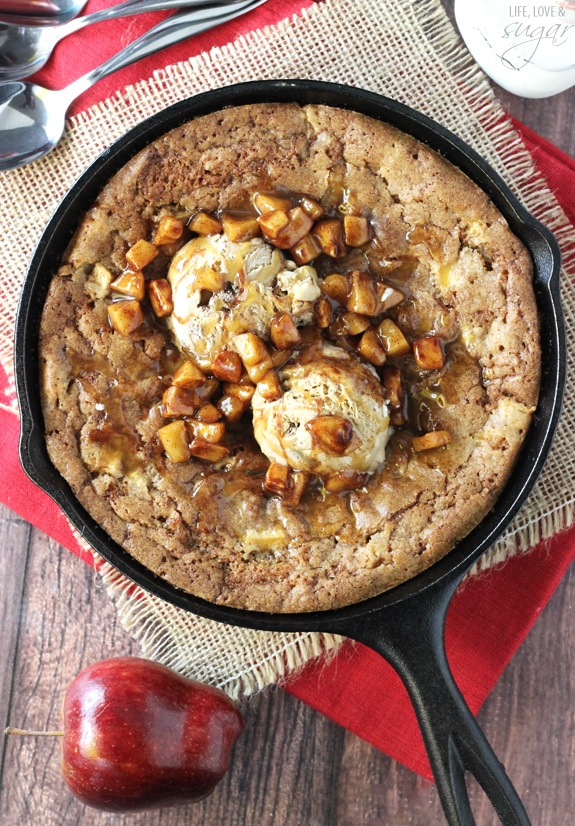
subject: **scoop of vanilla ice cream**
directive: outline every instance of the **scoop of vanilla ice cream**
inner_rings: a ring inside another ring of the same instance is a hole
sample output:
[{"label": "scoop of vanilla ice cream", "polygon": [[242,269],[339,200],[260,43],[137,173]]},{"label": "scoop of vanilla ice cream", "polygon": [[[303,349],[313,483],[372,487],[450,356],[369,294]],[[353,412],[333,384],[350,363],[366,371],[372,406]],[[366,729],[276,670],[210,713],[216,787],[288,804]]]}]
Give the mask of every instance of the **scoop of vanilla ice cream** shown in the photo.
[{"label": "scoop of vanilla ice cream", "polygon": [[[341,471],[372,473],[384,462],[386,445],[390,435],[388,410],[376,371],[339,347],[324,344],[322,352],[306,359],[305,352],[299,361],[291,362],[278,372],[285,392],[279,400],[266,401],[257,388],[252,400],[254,435],[263,453],[272,461],[323,477],[327,477]],[[305,426],[316,416],[342,416],[352,423],[353,437],[343,456],[321,449]]]},{"label": "scoop of vanilla ice cream", "polygon": [[[172,260],[168,274],[173,296],[174,309],[167,321],[179,349],[195,357],[202,368],[209,369],[214,356],[227,347],[234,336],[251,330],[263,338],[268,338],[271,320],[278,312],[288,312],[300,326],[313,321],[313,302],[320,294],[319,282],[315,270],[309,266],[289,268],[280,251],[259,238],[238,243],[229,241],[224,234],[194,238],[181,248]],[[206,298],[205,283],[217,284],[218,289],[209,291]]]}]

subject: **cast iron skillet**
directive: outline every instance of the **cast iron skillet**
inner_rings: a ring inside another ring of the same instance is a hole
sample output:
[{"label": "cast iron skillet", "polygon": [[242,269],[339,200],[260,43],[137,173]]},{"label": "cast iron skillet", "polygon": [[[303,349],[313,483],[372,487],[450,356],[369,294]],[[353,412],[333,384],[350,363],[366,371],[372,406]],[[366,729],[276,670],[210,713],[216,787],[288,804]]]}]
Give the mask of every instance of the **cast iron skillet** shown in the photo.
[{"label": "cast iron skillet", "polygon": [[[242,84],[202,94],[172,106],[135,128],[105,151],[78,180],[53,215],[37,247],[23,287],[17,316],[15,346],[17,388],[21,407],[20,457],[26,473],[58,503],[67,516],[98,553],[144,589],[188,611],[225,623],[278,632],[321,631],[344,635],[366,644],[385,657],[403,678],[417,715],[448,823],[452,826],[471,826],[474,822],[465,783],[466,770],[480,782],[504,826],[527,826],[529,819],[515,791],[465,703],[451,675],[443,646],[444,619],[453,593],[468,569],[496,540],[524,502],[542,469],[557,425],[565,382],[566,352],[559,288],[560,254],[554,236],[527,213],[496,173],[461,140],[428,118],[392,100],[365,91],[321,82],[283,80]],[[485,190],[530,250],[535,266],[535,286],[542,327],[543,373],[539,405],[512,477],[491,512],[452,552],[423,573],[381,595],[341,609],[299,614],[269,614],[214,605],[178,590],[152,574],[112,541],[82,508],[47,456],[38,386],[38,327],[48,284],[75,229],[78,217],[91,206],[104,182],[149,142],[189,119],[232,105],[272,102],[322,103],[352,109],[385,121],[429,144],[462,170]]]}]

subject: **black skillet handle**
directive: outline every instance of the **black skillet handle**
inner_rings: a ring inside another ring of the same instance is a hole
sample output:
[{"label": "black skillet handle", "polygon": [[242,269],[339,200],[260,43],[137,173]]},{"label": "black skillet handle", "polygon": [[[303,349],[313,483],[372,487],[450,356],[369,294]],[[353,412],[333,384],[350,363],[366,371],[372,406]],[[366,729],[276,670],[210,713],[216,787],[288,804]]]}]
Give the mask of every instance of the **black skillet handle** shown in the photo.
[{"label": "black skillet handle", "polygon": [[502,765],[497,758],[468,707],[451,674],[444,648],[444,626],[448,605],[459,580],[434,586],[411,597],[407,608],[401,603],[386,607],[383,615],[375,612],[345,629],[345,633],[380,653],[396,670],[406,686],[417,716],[445,814],[450,826],[475,826],[465,781],[465,771],[470,772],[482,787],[504,826],[530,826],[530,820]]}]

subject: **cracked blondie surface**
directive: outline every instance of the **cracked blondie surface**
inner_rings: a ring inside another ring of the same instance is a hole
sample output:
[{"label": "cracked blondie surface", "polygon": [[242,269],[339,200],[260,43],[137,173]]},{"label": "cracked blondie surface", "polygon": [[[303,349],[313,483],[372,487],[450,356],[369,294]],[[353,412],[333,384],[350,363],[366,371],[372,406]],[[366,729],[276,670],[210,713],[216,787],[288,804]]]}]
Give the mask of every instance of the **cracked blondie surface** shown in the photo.
[{"label": "cracked blondie surface", "polygon": [[47,446],[51,459],[86,509],[117,543],[160,577],[207,600],[253,610],[295,612],[339,607],[370,597],[412,577],[449,552],[489,511],[509,476],[537,403],[540,373],[538,320],[529,254],[483,191],[434,151],[392,127],[360,114],[319,105],[261,104],[230,108],[186,123],[146,147],[104,186],[95,204],[83,217],[48,291],[40,332],[41,382]]}]

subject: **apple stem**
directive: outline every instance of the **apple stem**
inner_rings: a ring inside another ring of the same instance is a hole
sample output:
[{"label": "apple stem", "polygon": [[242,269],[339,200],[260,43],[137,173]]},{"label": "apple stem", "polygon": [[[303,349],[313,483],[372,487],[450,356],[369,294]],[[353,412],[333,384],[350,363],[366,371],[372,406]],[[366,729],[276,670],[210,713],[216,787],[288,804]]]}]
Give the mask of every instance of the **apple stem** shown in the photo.
[{"label": "apple stem", "polygon": [[4,733],[7,735],[15,735],[38,736],[63,736],[65,731],[42,731],[24,730],[11,727],[6,728]]}]

